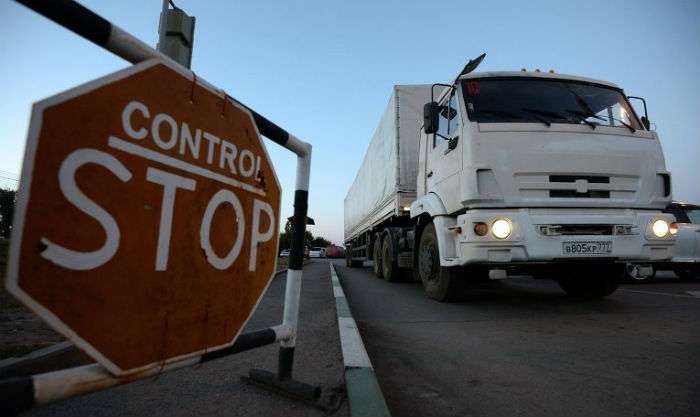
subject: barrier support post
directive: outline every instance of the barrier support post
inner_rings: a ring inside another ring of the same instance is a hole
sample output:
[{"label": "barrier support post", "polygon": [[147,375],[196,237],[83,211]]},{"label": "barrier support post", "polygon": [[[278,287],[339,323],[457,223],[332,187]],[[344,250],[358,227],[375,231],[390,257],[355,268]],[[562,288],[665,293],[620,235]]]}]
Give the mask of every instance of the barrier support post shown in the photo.
[{"label": "barrier support post", "polygon": [[290,135],[285,146],[297,154],[296,190],[294,196],[294,212],[292,220],[292,227],[291,246],[286,281],[284,311],[282,325],[290,327],[292,336],[280,342],[277,374],[262,369],[251,369],[248,376],[244,380],[258,386],[268,389],[302,400],[312,402],[317,400],[320,396],[321,391],[319,387],[297,381],[292,378],[294,355],[298,325],[299,309],[301,290],[304,247],[304,239],[307,220],[308,198],[308,189],[310,173],[311,146]]}]

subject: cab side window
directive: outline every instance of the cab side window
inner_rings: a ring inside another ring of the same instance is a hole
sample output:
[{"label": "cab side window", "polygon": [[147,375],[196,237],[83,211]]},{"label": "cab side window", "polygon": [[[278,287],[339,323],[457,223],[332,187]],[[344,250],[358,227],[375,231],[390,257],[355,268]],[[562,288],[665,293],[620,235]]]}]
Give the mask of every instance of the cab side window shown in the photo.
[{"label": "cab side window", "polygon": [[453,92],[448,103],[449,109],[449,115],[451,116],[448,120],[448,133],[446,136],[451,139],[455,138],[459,133],[460,123],[459,108],[459,104],[457,96],[453,90]]},{"label": "cab side window", "polygon": [[458,134],[460,125],[460,121],[458,99],[454,89],[449,97],[444,99],[440,104],[441,105],[441,109],[439,113],[439,124],[437,134],[433,136],[433,148],[435,148],[438,140],[450,140],[449,150],[453,148],[452,142]]},{"label": "cab side window", "polygon": [[446,110],[446,100],[440,103],[440,108],[438,120],[439,121],[437,133],[433,137],[433,148],[435,148],[438,142],[445,139],[442,138],[448,137],[448,127],[449,123],[448,114]]}]

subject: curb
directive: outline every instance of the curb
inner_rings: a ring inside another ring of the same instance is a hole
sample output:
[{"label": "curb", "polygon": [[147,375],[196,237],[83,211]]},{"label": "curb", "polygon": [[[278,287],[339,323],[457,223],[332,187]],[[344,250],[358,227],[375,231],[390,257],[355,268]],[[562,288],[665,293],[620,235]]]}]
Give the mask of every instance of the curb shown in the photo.
[{"label": "curb", "polygon": [[343,290],[336,273],[333,264],[329,261],[334,298],[335,298],[339,332],[345,372],[345,379],[351,417],[387,417],[391,416],[364,345]]}]

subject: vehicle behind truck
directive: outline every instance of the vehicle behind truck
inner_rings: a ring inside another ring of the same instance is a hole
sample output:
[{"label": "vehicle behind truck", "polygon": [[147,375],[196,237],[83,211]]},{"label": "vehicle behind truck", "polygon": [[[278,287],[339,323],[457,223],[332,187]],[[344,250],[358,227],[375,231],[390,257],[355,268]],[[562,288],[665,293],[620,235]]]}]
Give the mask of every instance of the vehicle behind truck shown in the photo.
[{"label": "vehicle behind truck", "polygon": [[568,294],[579,297],[604,297],[614,292],[627,262],[662,263],[673,256],[674,237],[668,230],[674,216],[661,212],[671,200],[671,180],[656,132],[651,130],[644,100],[645,115],[639,118],[623,90],[613,83],[576,76],[538,72],[472,72],[484,56],[468,63],[453,84],[395,86],[360,168],[345,200],[345,238],[347,266],[356,267],[372,259],[375,274],[389,281],[420,280],[428,296],[442,302],[461,298],[469,281],[503,279],[516,273],[556,279]]}]

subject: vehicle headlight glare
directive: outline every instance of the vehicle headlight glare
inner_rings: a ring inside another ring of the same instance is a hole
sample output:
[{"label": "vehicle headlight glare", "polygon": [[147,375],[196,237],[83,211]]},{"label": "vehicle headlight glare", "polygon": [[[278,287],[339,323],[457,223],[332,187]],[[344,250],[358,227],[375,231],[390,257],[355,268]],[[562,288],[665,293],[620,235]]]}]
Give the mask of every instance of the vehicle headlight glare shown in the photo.
[{"label": "vehicle headlight glare", "polygon": [[655,236],[659,238],[662,238],[668,235],[670,229],[669,224],[669,223],[664,220],[658,219],[652,224],[652,231]]},{"label": "vehicle headlight glare", "polygon": [[512,227],[510,221],[503,219],[498,219],[493,222],[491,229],[494,236],[500,239],[504,239],[511,235]]}]

